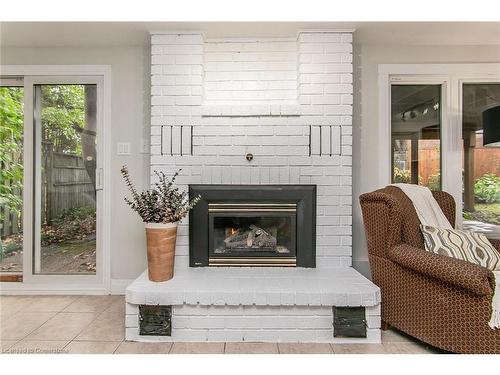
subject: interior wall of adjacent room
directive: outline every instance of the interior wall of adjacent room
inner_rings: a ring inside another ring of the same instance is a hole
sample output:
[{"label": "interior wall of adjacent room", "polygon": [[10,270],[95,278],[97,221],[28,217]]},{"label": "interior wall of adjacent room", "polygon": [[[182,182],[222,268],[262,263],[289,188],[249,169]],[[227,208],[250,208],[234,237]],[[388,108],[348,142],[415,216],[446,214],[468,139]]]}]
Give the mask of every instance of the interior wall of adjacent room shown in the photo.
[{"label": "interior wall of adjacent room", "polygon": [[379,146],[377,141],[380,129],[378,123],[378,64],[391,63],[477,63],[500,62],[500,46],[464,46],[423,45],[357,44],[355,34],[353,59],[354,65],[353,149],[353,266],[364,275],[369,276],[368,256],[359,199],[360,194],[379,188],[378,183],[378,162]]},{"label": "interior wall of adjacent room", "polygon": [[[111,278],[115,280],[129,280],[137,277],[146,267],[146,258],[144,248],[145,240],[144,227],[139,217],[131,212],[122,199],[127,191],[121,179],[120,169],[123,164],[128,165],[139,188],[146,187],[149,182],[149,154],[140,153],[141,139],[149,140],[150,102],[150,47],[136,46],[119,46],[121,47],[49,48],[2,48],[0,52],[0,64],[37,65],[37,64],[60,65],[110,65],[112,70],[111,75],[112,88],[111,111],[111,171],[111,204]],[[127,156],[120,156],[116,154],[117,142],[131,142],[131,154]]]}]

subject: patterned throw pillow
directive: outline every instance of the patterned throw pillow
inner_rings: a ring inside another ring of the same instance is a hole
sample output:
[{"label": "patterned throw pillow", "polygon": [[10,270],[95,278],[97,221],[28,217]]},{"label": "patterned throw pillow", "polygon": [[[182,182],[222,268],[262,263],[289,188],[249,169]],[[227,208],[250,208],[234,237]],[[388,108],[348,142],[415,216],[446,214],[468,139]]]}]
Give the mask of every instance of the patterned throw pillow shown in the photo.
[{"label": "patterned throw pillow", "polygon": [[420,225],[424,239],[425,249],[430,252],[455,258],[471,262],[487,268],[491,270],[500,270],[500,254],[491,244],[484,234],[468,231],[449,229],[442,229],[434,227]]}]

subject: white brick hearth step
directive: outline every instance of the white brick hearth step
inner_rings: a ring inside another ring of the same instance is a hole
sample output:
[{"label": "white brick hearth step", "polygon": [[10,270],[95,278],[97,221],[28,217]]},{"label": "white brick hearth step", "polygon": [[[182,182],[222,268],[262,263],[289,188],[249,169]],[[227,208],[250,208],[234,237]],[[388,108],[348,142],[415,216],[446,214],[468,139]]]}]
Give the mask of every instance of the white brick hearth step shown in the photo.
[{"label": "white brick hearth step", "polygon": [[[349,342],[366,343],[380,342],[380,289],[350,267],[329,269],[281,268],[244,268],[213,268],[206,267],[182,270],[170,281],[158,283],[149,282],[146,271],[126,289],[126,340],[141,341],[258,341],[281,342]],[[333,306],[362,306],[366,307],[367,338],[333,338]],[[138,305],[172,305],[172,336],[140,336],[138,326]]]}]

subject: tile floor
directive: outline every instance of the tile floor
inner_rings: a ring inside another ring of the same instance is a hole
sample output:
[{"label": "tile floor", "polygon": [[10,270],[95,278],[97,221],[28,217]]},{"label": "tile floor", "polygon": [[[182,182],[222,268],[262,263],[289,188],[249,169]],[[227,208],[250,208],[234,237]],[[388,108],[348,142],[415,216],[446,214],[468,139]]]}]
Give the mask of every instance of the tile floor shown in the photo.
[{"label": "tile floor", "polygon": [[124,341],[124,296],[0,296],[0,347],[2,353],[49,353],[108,354],[161,353],[180,354],[199,353],[220,354],[224,353],[231,354],[338,354],[412,354],[439,353],[440,351],[394,330],[382,332],[382,344],[357,344],[342,345],[338,344],[254,343],[140,343]]}]

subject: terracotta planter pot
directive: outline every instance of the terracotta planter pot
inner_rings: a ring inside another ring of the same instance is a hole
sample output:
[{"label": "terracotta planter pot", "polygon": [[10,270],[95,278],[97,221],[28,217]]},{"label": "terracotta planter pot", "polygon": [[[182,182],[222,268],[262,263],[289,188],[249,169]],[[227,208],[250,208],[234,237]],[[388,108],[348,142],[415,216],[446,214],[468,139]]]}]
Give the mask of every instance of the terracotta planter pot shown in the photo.
[{"label": "terracotta planter pot", "polygon": [[176,244],[177,227],[177,223],[169,223],[165,224],[159,223],[146,223],[145,226],[146,230],[147,244],[148,275],[150,281],[158,282],[170,280],[173,276],[175,248]]}]

